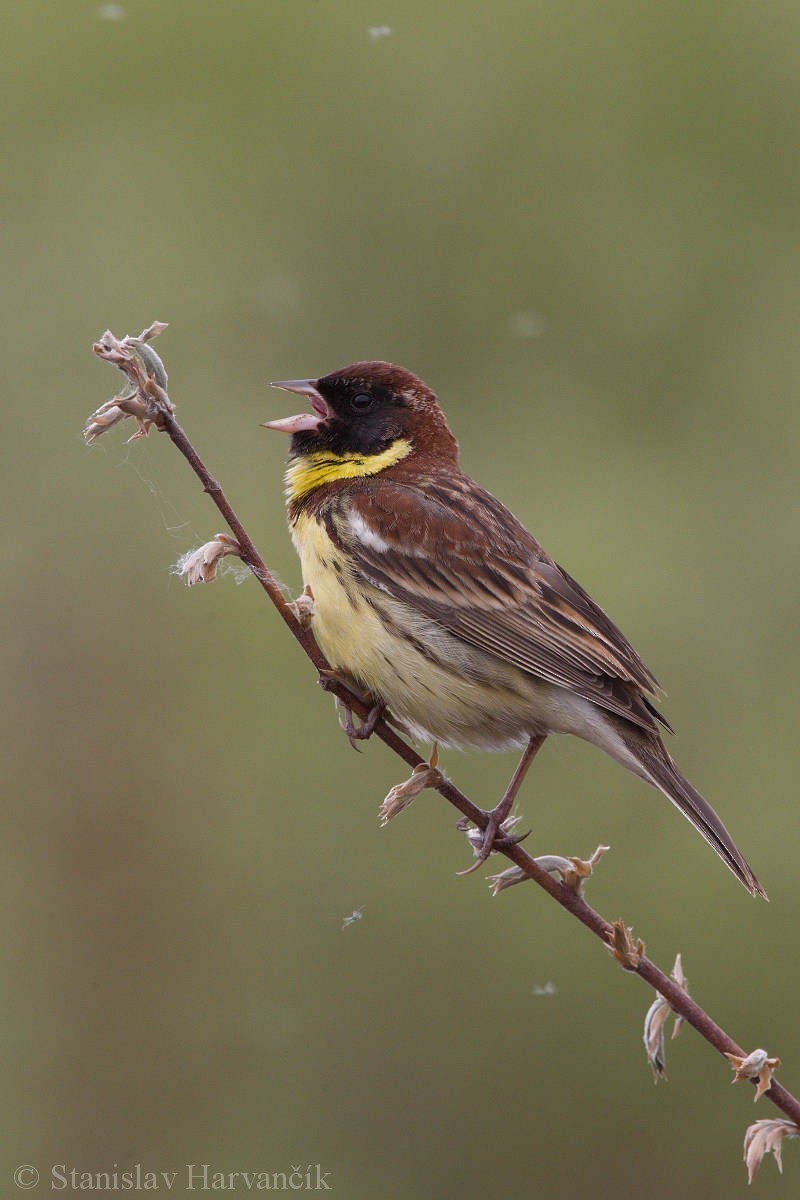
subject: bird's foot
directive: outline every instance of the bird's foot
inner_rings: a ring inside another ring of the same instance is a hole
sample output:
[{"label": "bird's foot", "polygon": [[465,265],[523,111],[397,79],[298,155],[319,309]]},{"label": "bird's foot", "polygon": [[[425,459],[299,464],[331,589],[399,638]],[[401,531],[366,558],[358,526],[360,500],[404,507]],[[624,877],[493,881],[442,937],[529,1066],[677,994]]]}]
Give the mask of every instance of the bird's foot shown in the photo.
[{"label": "bird's foot", "polygon": [[337,704],[340,710],[340,725],[344,731],[353,749],[360,752],[356,742],[370,739],[378,723],[382,718],[386,710],[385,702],[379,700],[374,703],[366,716],[357,727],[354,722],[352,710],[342,701],[337,698]]},{"label": "bird's foot", "polygon": [[[532,761],[545,741],[545,734],[536,734],[531,736],[508,786],[500,802],[494,809],[483,813],[487,823],[480,829],[475,827],[467,832],[476,860],[471,866],[457,874],[466,875],[476,870],[489,856],[494,850],[507,850],[529,835],[515,835],[513,831],[520,818],[510,816],[518,792]],[[461,828],[466,828],[462,823]]]},{"label": "bird's foot", "polygon": [[523,834],[516,834],[514,830],[522,818],[510,814],[511,805],[506,803],[505,797],[498,806],[484,814],[488,820],[484,829],[476,828],[470,820],[460,821],[458,827],[466,832],[475,856],[475,861],[467,868],[457,873],[460,877],[467,875],[478,869],[494,851],[502,851],[520,843],[529,836],[530,830]]},{"label": "bird's foot", "polygon": [[335,692],[337,687],[344,687],[362,703],[368,710],[366,717],[356,727],[352,708],[336,694],[334,698],[340,715],[340,724],[353,748],[358,751],[357,741],[367,740],[374,732],[377,725],[382,718],[390,719],[385,703],[370,693],[361,691],[353,678],[343,672],[327,669],[319,670],[318,682],[323,690]]}]

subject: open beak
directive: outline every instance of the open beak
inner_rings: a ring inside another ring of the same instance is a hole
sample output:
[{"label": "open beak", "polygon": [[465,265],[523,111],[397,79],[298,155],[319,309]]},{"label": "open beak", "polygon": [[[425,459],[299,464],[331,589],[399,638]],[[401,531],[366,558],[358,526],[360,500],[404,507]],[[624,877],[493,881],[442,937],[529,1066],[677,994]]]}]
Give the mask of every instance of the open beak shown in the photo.
[{"label": "open beak", "polygon": [[290,434],[302,431],[317,429],[330,415],[327,405],[317,388],[317,380],[307,380],[272,382],[271,386],[308,397],[313,411],[262,423],[264,427]]}]

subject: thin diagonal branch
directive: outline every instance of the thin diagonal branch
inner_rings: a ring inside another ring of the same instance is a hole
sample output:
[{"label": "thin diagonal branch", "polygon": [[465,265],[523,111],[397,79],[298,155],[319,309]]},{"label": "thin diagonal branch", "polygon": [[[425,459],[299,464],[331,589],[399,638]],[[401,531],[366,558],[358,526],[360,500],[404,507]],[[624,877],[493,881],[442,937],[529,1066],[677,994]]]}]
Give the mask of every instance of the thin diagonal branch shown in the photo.
[{"label": "thin diagonal branch", "polygon": [[[123,416],[135,416],[140,426],[138,437],[152,426],[164,431],[189,464],[237,540],[241,556],[320,675],[320,683],[362,719],[367,719],[371,707],[334,676],[309,627],[299,620],[223,492],[176,419],[166,389],[166,376],[161,361],[147,343],[166,327],[157,322],[137,338],[116,339],[108,330],[93,347],[97,356],[118,366],[130,381],[130,391],[115,397],[92,415],[85,431],[89,441]],[[630,973],[638,975],[668,1001],[672,1009],[696,1029],[701,1036],[720,1053],[745,1057],[745,1051],[682,987],[644,955],[642,944],[635,948],[622,922],[610,923],[574,889],[554,879],[520,844],[503,844],[498,850],[600,939]],[[431,786],[481,831],[486,829],[490,817],[451,782],[436,773]],[[373,734],[411,768],[425,766],[423,758],[383,719],[378,720]],[[764,1094],[800,1128],[800,1100],[774,1080]]]}]

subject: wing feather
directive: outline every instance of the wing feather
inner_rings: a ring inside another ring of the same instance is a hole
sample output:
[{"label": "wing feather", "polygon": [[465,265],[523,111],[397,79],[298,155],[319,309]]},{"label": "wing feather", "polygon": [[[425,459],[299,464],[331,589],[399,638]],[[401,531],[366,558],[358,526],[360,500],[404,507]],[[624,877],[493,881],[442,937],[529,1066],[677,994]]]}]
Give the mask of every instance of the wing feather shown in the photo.
[{"label": "wing feather", "polygon": [[370,488],[358,486],[336,498],[333,525],[352,562],[368,583],[407,605],[471,645],[499,657],[531,675],[563,687],[647,729],[654,729],[654,717],[669,727],[647,697],[655,696],[660,686],[632,646],[587,592],[547,555],[532,536],[500,502],[461,473],[406,483],[387,479]]}]

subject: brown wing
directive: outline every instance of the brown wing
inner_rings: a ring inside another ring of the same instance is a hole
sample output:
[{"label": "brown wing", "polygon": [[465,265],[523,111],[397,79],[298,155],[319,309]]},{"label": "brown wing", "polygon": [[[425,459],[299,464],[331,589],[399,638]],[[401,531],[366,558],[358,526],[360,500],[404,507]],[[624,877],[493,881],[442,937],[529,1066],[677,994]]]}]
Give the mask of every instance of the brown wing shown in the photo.
[{"label": "brown wing", "polygon": [[496,655],[534,676],[559,685],[647,729],[654,728],[654,717],[667,724],[648,700],[659,688],[656,680],[624,636],[582,588],[552,560],[505,506],[467,477],[459,474],[443,480],[439,474],[410,483],[387,480],[340,495],[330,525],[369,584],[422,613],[471,645]]}]

